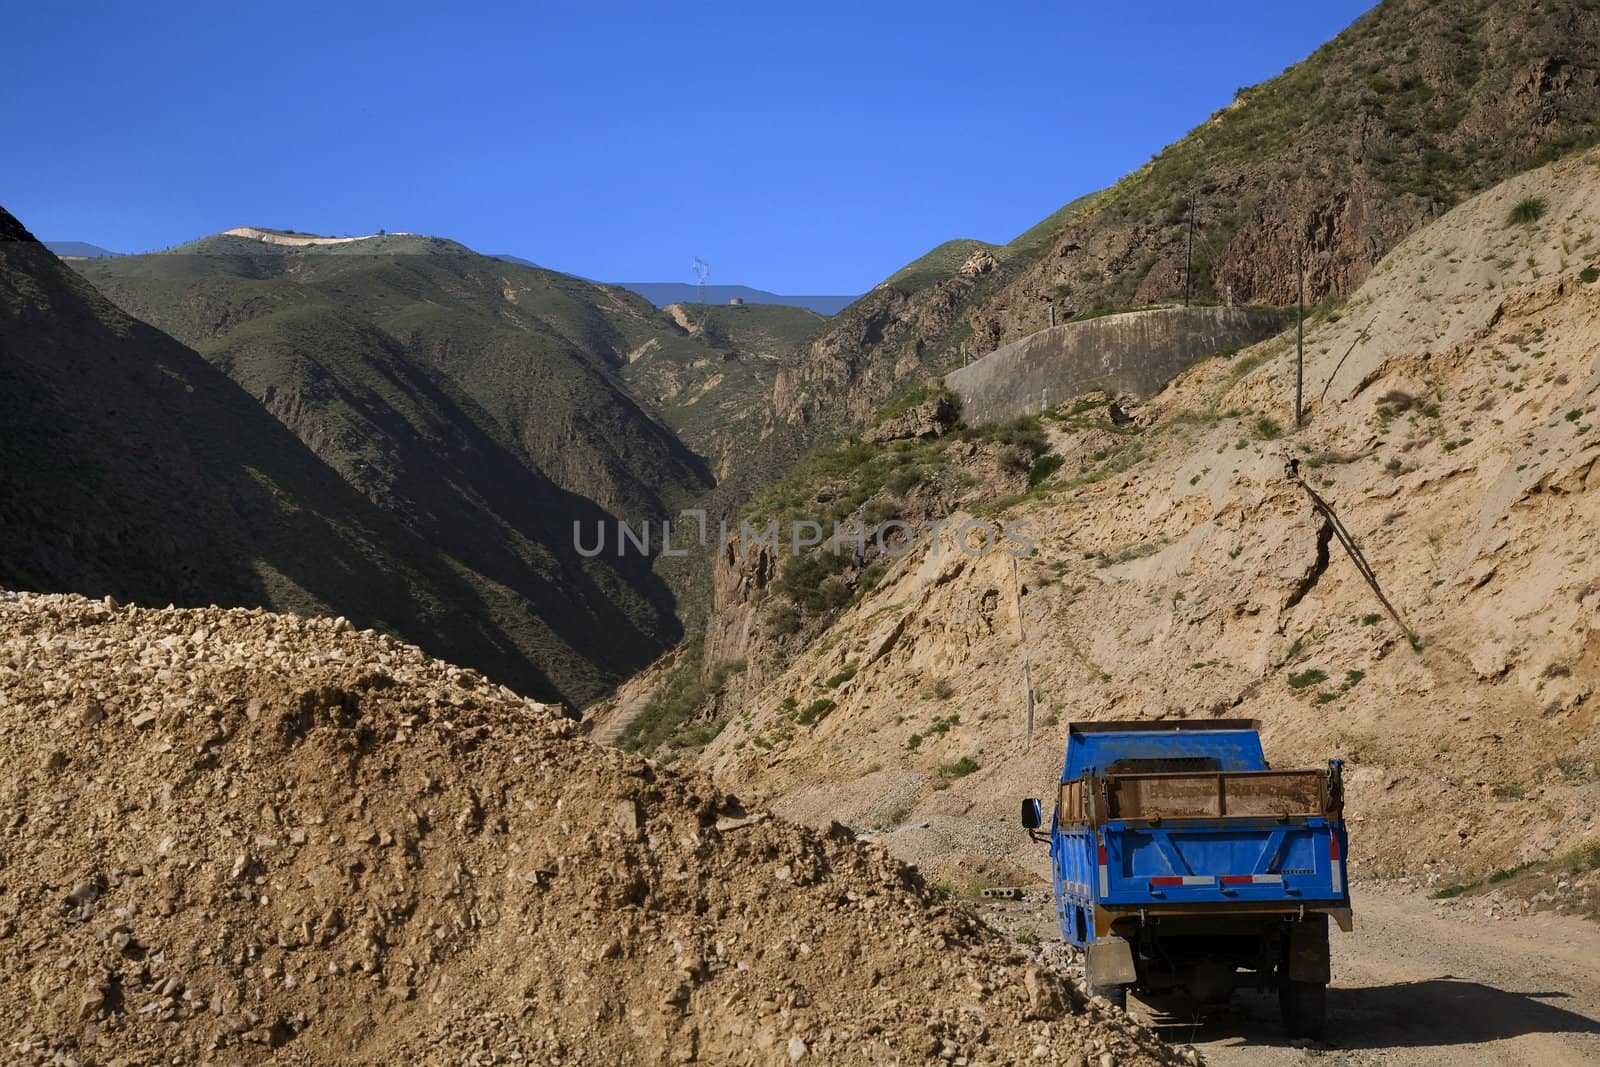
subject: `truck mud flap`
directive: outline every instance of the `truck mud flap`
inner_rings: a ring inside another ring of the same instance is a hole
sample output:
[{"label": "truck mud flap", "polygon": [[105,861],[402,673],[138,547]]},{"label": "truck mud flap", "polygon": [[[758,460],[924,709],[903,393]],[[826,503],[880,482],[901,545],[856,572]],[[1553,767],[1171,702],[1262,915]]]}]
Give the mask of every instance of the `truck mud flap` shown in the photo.
[{"label": "truck mud flap", "polygon": [[1291,923],[1287,928],[1286,965],[1287,977],[1295,981],[1328,984],[1331,980],[1331,969],[1327,920],[1325,916],[1318,916],[1306,921]]},{"label": "truck mud flap", "polygon": [[1123,938],[1114,936],[1104,940],[1091,943],[1085,949],[1085,980],[1091,987],[1134,983],[1138,978],[1129,942]]}]

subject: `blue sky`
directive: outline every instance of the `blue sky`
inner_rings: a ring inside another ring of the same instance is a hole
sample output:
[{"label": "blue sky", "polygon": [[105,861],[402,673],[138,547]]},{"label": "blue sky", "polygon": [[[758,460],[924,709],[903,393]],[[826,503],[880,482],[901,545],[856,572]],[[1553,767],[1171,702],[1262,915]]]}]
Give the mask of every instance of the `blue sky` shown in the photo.
[{"label": "blue sky", "polygon": [[1277,75],[1362,14],[1367,0],[1112,3],[922,3],[781,4],[477,3],[69,4],[25,0],[6,5],[7,62],[0,66],[0,202],[42,238],[88,240],[122,252],[154,249],[241,224],[343,234],[389,229],[433,233],[600,280],[692,281],[695,255],[711,264],[711,281],[795,293],[859,293],[939,242],[961,236],[1004,242],[1076,196],[1109,184],[1230,101],[1237,88]]}]

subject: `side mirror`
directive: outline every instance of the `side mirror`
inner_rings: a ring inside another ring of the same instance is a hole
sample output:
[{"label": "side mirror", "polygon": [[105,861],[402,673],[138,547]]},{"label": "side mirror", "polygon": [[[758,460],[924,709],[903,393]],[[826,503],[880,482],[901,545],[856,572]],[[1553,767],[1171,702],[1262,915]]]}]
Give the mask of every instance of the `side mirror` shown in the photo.
[{"label": "side mirror", "polygon": [[1021,806],[1021,821],[1023,828],[1029,831],[1037,831],[1042,825],[1042,809],[1040,801],[1034,798],[1023,799]]}]

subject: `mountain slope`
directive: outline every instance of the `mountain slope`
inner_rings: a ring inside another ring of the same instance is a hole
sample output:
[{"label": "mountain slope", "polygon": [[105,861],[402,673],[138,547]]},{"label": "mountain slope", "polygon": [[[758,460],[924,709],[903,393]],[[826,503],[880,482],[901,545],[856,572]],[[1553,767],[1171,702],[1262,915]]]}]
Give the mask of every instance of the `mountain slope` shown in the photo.
[{"label": "mountain slope", "polygon": [[[744,658],[755,692],[716,705],[678,753],[793,817],[879,827],[901,857],[966,878],[1042,874],[1042,856],[1011,828],[1016,797],[1043,793],[1058,771],[1065,724],[1073,719],[1259,717],[1275,766],[1346,759],[1353,863],[1364,874],[1407,874],[1440,886],[1529,862],[1552,890],[1557,876],[1600,855],[1590,814],[1600,800],[1600,721],[1592,697],[1600,683],[1600,565],[1585,547],[1600,517],[1594,473],[1600,446],[1600,149],[1512,178],[1463,204],[1395,248],[1345,304],[1314,317],[1306,336],[1307,426],[1293,430],[1294,346],[1289,336],[1195,367],[1120,427],[1090,415],[1094,405],[1068,404],[1037,426],[1062,464],[1029,490],[960,505],[988,522],[1028,522],[1032,553],[958,552],[950,526],[938,551],[925,539],[901,561],[882,559],[873,582],[851,561],[836,620],[798,648],[779,621],[794,614],[794,583],[769,555],[729,552],[711,630],[722,635],[714,659]],[[1286,463],[1289,459],[1353,534],[1405,626],[1394,623]],[[1026,734],[1026,669],[1037,702],[1031,746]]]},{"label": "mountain slope", "polygon": [[[514,591],[495,574],[474,571],[353,489],[253,399],[192,350],[114,307],[38,242],[11,216],[0,213],[0,427],[0,539],[0,582],[22,588],[70,590],[148,603],[265,605],[285,610],[347,615],[360,626],[379,626],[481,669],[528,692],[572,697],[595,692],[651,651],[659,635],[640,632],[638,605],[615,601],[603,580],[556,559]],[[491,442],[467,440],[488,476],[512,468]],[[527,506],[565,502],[563,494],[545,484]],[[616,649],[608,659],[593,654],[596,647]],[[665,629],[671,616],[658,613],[654,620]],[[552,608],[534,615],[526,603]]]},{"label": "mountain slope", "polygon": [[[640,299],[564,276],[481,257],[452,242],[410,235],[391,235],[348,244],[295,248],[219,234],[163,254],[79,264],[84,273],[121,306],[192,344],[263,396],[271,386],[278,406],[309,402],[313,414],[320,396],[296,379],[330,357],[318,330],[351,324],[337,348],[387,365],[401,359],[416,373],[430,374],[493,418],[495,434],[561,487],[635,520],[660,515],[707,484],[701,463],[629,397],[614,373],[633,346],[674,327]],[[326,454],[334,466],[349,467],[344,455]]]},{"label": "mountain slope", "polygon": [[[254,395],[353,485],[413,529],[512,591],[522,590],[516,571],[542,571],[553,557],[597,577],[607,596],[640,621],[589,653],[609,666],[658,653],[704,608],[706,569],[695,560],[656,559],[671,590],[663,591],[642,557],[617,558],[615,520],[655,526],[698,502],[761,427],[759,412],[780,364],[825,321],[802,308],[753,306],[708,308],[694,318],[658,309],[626,290],[475,254],[461,244],[423,235],[393,233],[349,240],[240,227],[163,253],[76,266],[118,305],[193,345]],[[596,562],[574,558],[574,521],[592,545],[596,523],[611,531],[610,549]],[[509,468],[495,471],[477,459],[487,448]],[[499,547],[507,542],[522,562],[509,570]],[[567,495],[552,502],[544,482]]]},{"label": "mountain slope", "polygon": [[[234,603],[337,614],[394,631],[539,696],[586,702],[678,638],[672,593],[643,558],[578,558],[572,524],[609,522],[611,513],[541,474],[463,389],[454,389],[410,357],[401,344],[307,286],[272,286],[235,274],[213,275],[198,256],[127,258],[134,269],[160,260],[154,298],[171,293],[169,320],[195,336],[210,322],[212,342],[225,334],[230,347],[207,350],[256,399],[187,347],[113,307],[6,215],[6,436],[6,540],[5,581],[35,589],[69,589],[153,603]],[[613,482],[619,494],[654,474]],[[242,263],[267,275],[261,255]]]},{"label": "mountain slope", "polygon": [[697,454],[706,457],[719,481],[729,478],[746,458],[746,447],[765,427],[765,402],[779,373],[792,363],[798,350],[827,325],[824,317],[803,308],[778,305],[746,304],[742,306],[670,304],[664,310],[683,330],[682,336],[663,332],[631,352],[620,374],[634,395],[651,407]]},{"label": "mountain slope", "polygon": [[1115,186],[1073,202],[1006,246],[954,241],[902,271],[837,316],[774,388],[775,416],[816,438],[858,426],[874,407],[918,379],[933,376],[1048,324],[1050,316],[1181,298],[1191,198],[1196,216],[1194,291],[1199,299],[1283,304],[1295,299],[1295,246],[1305,245],[1308,299],[1350,293],[1398,240],[1461,198],[1527,168],[1594,141],[1600,116],[1600,10],[1585,0],[1386,0],[1316,53],[1271,81],[1242,91],[1234,102]]}]

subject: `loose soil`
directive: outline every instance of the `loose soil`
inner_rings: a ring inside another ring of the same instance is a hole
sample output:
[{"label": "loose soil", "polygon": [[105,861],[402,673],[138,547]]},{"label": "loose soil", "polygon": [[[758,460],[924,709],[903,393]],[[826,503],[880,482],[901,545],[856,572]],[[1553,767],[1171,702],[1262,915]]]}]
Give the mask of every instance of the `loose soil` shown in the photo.
[{"label": "loose soil", "polygon": [[72,596],[0,595],[0,1058],[17,1063],[293,1062],[606,1063],[1178,1063],[1182,1057],[1102,1002],[1090,1002],[880,848],[859,842],[842,825],[814,832],[752,810],[707,782],[569,736],[575,724],[507,690],[342,620],[306,620],[254,611],[121,608]]}]

